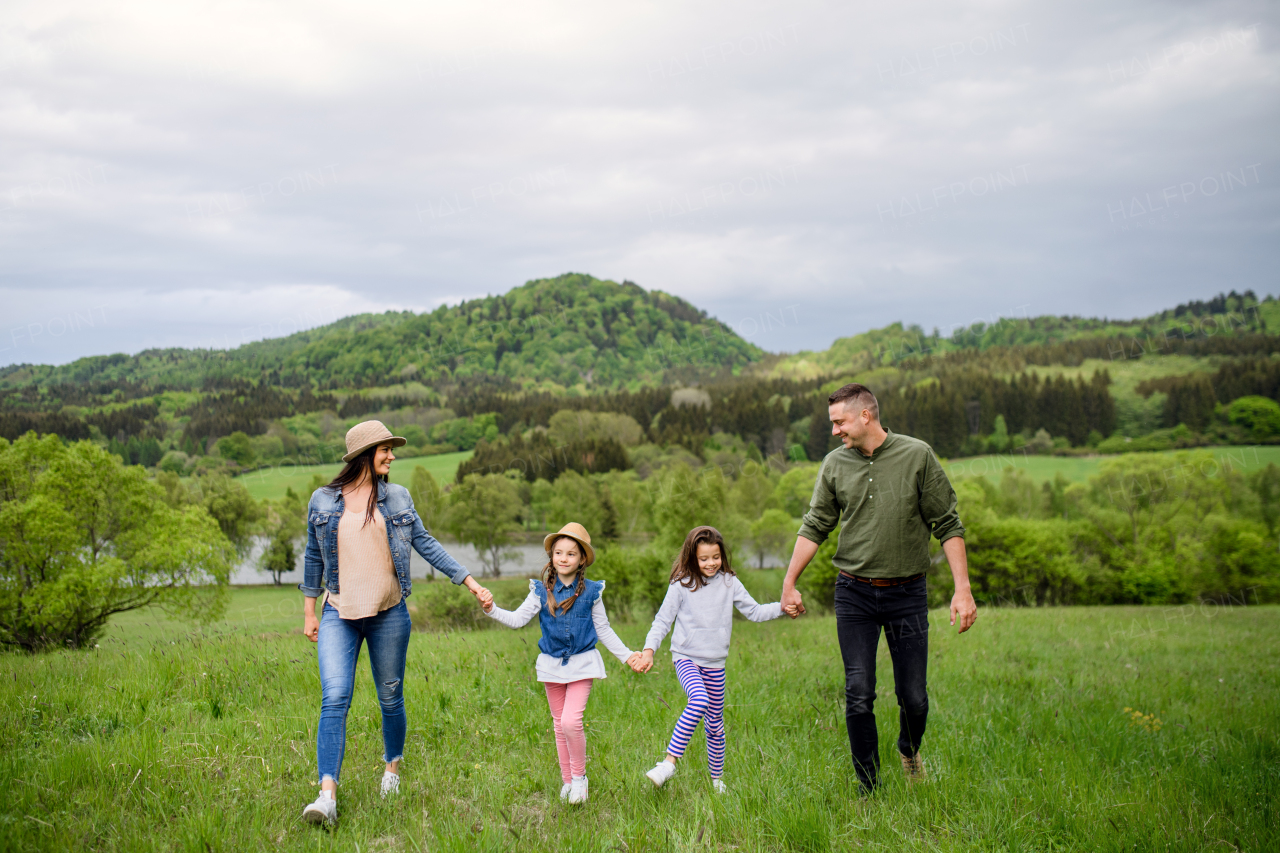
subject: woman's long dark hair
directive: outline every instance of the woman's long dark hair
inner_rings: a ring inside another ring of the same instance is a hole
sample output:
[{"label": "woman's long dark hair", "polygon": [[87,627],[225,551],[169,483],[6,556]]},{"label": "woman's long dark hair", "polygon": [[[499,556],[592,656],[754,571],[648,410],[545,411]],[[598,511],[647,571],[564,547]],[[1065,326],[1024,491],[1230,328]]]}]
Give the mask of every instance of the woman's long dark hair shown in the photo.
[{"label": "woman's long dark hair", "polygon": [[542,571],[542,581],[547,594],[547,604],[549,612],[554,617],[567,612],[585,588],[586,553],[581,543],[569,536],[561,536],[552,542],[552,551],[559,541],[568,540],[576,546],[580,555],[580,560],[576,575],[574,593],[562,601],[557,603],[554,593],[556,573],[553,562],[550,558]]},{"label": "woman's long dark hair", "polygon": [[690,531],[684,542],[679,555],[673,564],[670,579],[672,583],[679,582],[688,589],[696,591],[704,586],[709,581],[698,568],[697,552],[699,544],[713,544],[720,548],[722,560],[720,571],[732,576],[736,574],[731,567],[729,550],[720,532],[712,526],[700,526]]},{"label": "woman's long dark hair", "polygon": [[362,527],[372,521],[377,504],[377,496],[376,479],[386,483],[390,478],[386,475],[377,475],[374,470],[374,457],[380,445],[375,445],[348,462],[339,473],[326,487],[340,493],[345,486],[361,482],[366,475],[369,479],[371,490]]}]

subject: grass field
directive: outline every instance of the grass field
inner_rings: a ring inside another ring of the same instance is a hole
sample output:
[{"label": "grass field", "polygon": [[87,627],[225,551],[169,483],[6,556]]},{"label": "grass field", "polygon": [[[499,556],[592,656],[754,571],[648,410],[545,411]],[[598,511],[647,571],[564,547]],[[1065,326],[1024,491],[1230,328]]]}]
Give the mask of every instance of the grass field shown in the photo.
[{"label": "grass field", "polygon": [[[1102,462],[1116,456],[1067,457],[1026,455],[1014,453],[947,460],[943,465],[952,481],[966,477],[986,475],[989,479],[999,479],[1005,469],[1023,470],[1035,481],[1052,481],[1059,472],[1070,482],[1083,482],[1096,473]],[[1269,463],[1280,465],[1280,445],[1202,448],[1199,452],[1210,451],[1223,465],[1247,472],[1264,467]],[[1177,450],[1153,454],[1157,456],[1172,456]]]},{"label": "grass field", "polygon": [[[699,734],[675,778],[659,792],[640,774],[659,758],[684,698],[665,653],[654,673],[638,677],[608,658],[610,677],[597,685],[587,710],[591,801],[580,809],[561,804],[552,733],[542,690],[532,677],[536,628],[414,635],[406,678],[409,733],[400,799],[380,801],[381,745],[377,705],[363,655],[350,719],[337,826],[330,832],[301,823],[300,809],[315,796],[314,737],[320,699],[314,647],[299,635],[298,593],[276,588],[235,589],[227,618],[201,632],[146,612],[121,616],[94,652],[0,656],[0,848],[7,850],[373,851],[468,850],[644,851],[651,850],[1275,850],[1280,844],[1280,608],[1211,605],[1141,609],[986,609],[971,633],[957,637],[941,610],[932,613],[931,716],[924,748],[931,781],[909,788],[897,772],[892,674],[882,645],[880,664],[881,750],[888,780],[874,800],[858,801],[851,771],[842,717],[842,674],[830,615],[736,626],[728,686],[728,795],[711,794]],[[494,584],[500,604],[515,605],[520,583]],[[624,641],[638,643],[647,625],[619,625]],[[752,585],[779,585],[777,572],[754,576]]]},{"label": "grass field", "polygon": [[[287,488],[291,487],[300,495],[308,491],[307,487],[315,474],[321,474],[330,479],[342,469],[342,463],[264,468],[241,476],[237,479],[244,484],[256,501],[266,498],[275,500],[283,497]],[[441,484],[452,481],[460,464],[472,456],[471,450],[461,452],[429,456],[397,459],[391,466],[391,482],[408,487],[413,469],[420,465],[432,473]]]},{"label": "grass field", "polygon": [[[1067,457],[1010,454],[994,455],[948,460],[944,465],[952,480],[984,475],[997,480],[1002,471],[1009,468],[1025,470],[1035,481],[1053,480],[1059,472],[1070,482],[1082,482],[1098,471],[1099,463],[1111,456]],[[331,478],[341,469],[341,464],[328,465],[292,466],[264,469],[240,476],[239,480],[256,500],[281,498],[290,486],[301,496],[317,472]],[[449,454],[401,459],[392,464],[391,481],[407,487],[414,467],[421,465],[431,471],[442,485],[453,480],[459,464],[472,456],[470,451]],[[1224,463],[1246,471],[1254,470],[1272,462],[1280,466],[1280,445],[1208,448]]]}]

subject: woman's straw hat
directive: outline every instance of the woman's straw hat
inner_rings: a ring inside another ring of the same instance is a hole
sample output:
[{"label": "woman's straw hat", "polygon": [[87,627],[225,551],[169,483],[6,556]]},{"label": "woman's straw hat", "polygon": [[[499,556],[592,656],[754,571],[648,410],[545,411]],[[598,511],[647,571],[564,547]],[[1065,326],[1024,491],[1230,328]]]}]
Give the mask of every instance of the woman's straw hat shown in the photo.
[{"label": "woman's straw hat", "polygon": [[404,438],[393,435],[381,421],[371,420],[354,425],[346,434],[346,447],[348,452],[342,458],[344,462],[349,462],[371,447],[388,444],[394,447],[404,446],[408,441]]},{"label": "woman's straw hat", "polygon": [[590,535],[582,525],[576,522],[570,522],[563,526],[558,532],[547,535],[544,539],[544,548],[549,557],[554,543],[558,538],[565,537],[573,539],[579,543],[583,550],[585,558],[582,568],[589,566],[594,562],[594,551],[591,545]]}]

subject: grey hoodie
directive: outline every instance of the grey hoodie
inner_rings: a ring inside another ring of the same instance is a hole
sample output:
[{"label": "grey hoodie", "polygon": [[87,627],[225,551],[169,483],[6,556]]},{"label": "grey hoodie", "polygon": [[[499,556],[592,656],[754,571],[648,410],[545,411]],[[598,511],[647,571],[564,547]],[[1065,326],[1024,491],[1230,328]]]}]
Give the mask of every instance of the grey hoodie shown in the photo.
[{"label": "grey hoodie", "polygon": [[710,669],[724,668],[728,653],[732,627],[732,611],[735,606],[749,621],[762,622],[782,616],[781,603],[758,604],[736,576],[731,576],[721,571],[711,578],[699,590],[690,590],[677,581],[671,584],[645,641],[645,649],[659,650],[662,640],[675,622],[671,645],[673,659],[688,659],[700,666]]}]

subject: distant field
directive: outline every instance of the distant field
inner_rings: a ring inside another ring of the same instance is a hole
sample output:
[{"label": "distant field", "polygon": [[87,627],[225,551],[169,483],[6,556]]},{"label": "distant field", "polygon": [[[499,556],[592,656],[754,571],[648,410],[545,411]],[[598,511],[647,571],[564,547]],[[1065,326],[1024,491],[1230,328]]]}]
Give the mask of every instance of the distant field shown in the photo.
[{"label": "distant field", "polygon": [[[1024,471],[1035,481],[1051,481],[1060,473],[1070,482],[1083,482],[1096,473],[1102,462],[1116,456],[1066,457],[1023,455],[1016,453],[1009,455],[989,455],[945,461],[944,466],[951,480],[984,475],[997,480],[1003,471],[1011,468]],[[1272,463],[1280,465],[1280,446],[1207,447],[1221,463],[1245,471],[1252,471]],[[1178,451],[1169,451],[1154,455],[1169,456]]]},{"label": "distant field", "polygon": [[[590,802],[580,808],[562,804],[547,702],[533,672],[538,627],[413,634],[404,690],[409,730],[399,799],[379,800],[382,748],[377,701],[364,651],[357,669],[335,830],[304,825],[300,809],[316,795],[315,732],[320,703],[315,646],[300,636],[302,598],[295,589],[234,589],[225,620],[203,628],[150,611],[120,616],[94,650],[40,655],[0,652],[0,851],[32,851],[418,851],[653,851],[970,851],[1279,850],[1280,607],[1204,603],[1170,607],[983,609],[973,631],[958,637],[941,609],[930,612],[930,717],[923,750],[930,781],[909,788],[894,757],[897,723],[892,667],[881,644],[877,713],[885,786],[870,802],[857,799],[844,725],[843,678],[832,615],[812,613],[797,621],[735,622],[727,689],[727,795],[711,793],[701,732],[669,785],[657,791],[642,774],[659,758],[684,700],[665,646],[652,673],[637,676],[606,655],[607,680],[595,684],[586,712]],[[649,625],[639,621],[616,625],[624,643],[640,645]],[[759,579],[764,600],[776,600],[779,572]],[[518,602],[517,582],[502,582],[500,601]],[[420,583],[410,605],[428,598]]]},{"label": "distant field", "polygon": [[[1036,482],[1051,480],[1060,472],[1069,482],[1082,482],[1097,472],[1100,462],[1113,456],[1071,457],[1005,455],[1001,454],[949,460],[944,464],[951,479],[985,475],[997,479],[1003,470],[1010,468],[1025,470]],[[341,469],[340,463],[331,465],[289,466],[257,471],[238,478],[255,499],[279,499],[289,486],[300,494],[306,490],[314,474],[319,473],[331,478]],[[430,470],[441,484],[452,481],[460,464],[471,457],[472,451],[396,460],[392,465],[391,481],[408,487],[413,468],[420,465]],[[1208,448],[1220,460],[1242,470],[1249,471],[1266,466],[1269,462],[1280,465],[1280,446],[1249,446]]]},{"label": "distant field", "polygon": [[[284,466],[256,471],[238,478],[256,500],[281,498],[291,486],[298,495],[305,492],[313,476],[319,473],[331,478],[341,470],[342,463],[301,466]],[[441,455],[397,459],[391,466],[391,482],[408,487],[413,469],[420,465],[432,473],[441,484],[452,481],[460,464],[472,456],[472,450]]]}]

